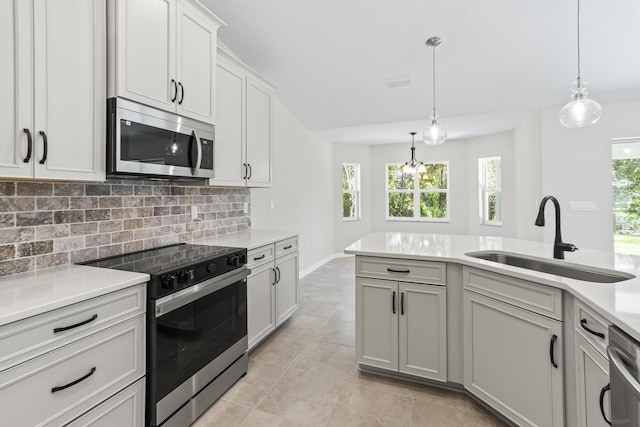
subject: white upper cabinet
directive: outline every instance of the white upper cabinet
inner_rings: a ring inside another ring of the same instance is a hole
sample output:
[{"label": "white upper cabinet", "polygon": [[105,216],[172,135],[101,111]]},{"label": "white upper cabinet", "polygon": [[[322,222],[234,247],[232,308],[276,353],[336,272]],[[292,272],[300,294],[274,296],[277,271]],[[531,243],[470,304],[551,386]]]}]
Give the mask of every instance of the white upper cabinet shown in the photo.
[{"label": "white upper cabinet", "polygon": [[76,180],[104,180],[106,84],[106,9],[103,1],[71,0],[62,2],[49,0],[21,1],[4,1],[0,8],[1,33],[0,52],[8,65],[3,67],[0,75],[5,95],[0,103],[0,113],[9,119],[0,123],[0,173],[1,177]]},{"label": "white upper cabinet", "polygon": [[111,33],[109,49],[109,97],[118,96],[171,112],[209,123],[214,123],[217,39],[217,29],[225,24],[198,2],[186,0],[113,0],[109,3],[110,29]]},{"label": "white upper cabinet", "polygon": [[210,185],[244,187],[270,187],[272,179],[271,150],[271,95],[274,88],[230,54],[222,49],[218,49],[216,110],[218,118],[216,126],[215,157],[215,178],[210,181]]}]

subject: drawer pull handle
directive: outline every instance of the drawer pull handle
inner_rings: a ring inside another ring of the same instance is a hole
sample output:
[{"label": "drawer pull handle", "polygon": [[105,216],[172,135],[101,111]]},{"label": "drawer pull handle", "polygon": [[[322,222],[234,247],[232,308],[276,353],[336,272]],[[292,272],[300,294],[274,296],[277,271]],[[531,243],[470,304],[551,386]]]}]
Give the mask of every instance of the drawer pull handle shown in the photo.
[{"label": "drawer pull handle", "polygon": [[605,337],[605,335],[603,333],[597,332],[593,330],[586,326],[587,322],[587,319],[581,319],[580,323],[582,328],[593,335],[597,336],[602,339],[606,338]]},{"label": "drawer pull handle", "polygon": [[554,334],[551,339],[550,346],[550,358],[552,366],[557,369],[558,367],[557,363],[555,362],[554,353],[555,342],[556,342],[558,337]]},{"label": "drawer pull handle", "polygon": [[94,314],[92,317],[86,320],[76,324],[64,327],[62,327],[54,328],[53,332],[56,333],[61,332],[79,327],[89,323],[96,320],[98,316],[96,315],[98,314]]},{"label": "drawer pull handle", "polygon": [[53,387],[50,392],[53,393],[66,389],[75,385],[85,380],[94,374],[96,370],[96,367],[92,367],[94,368],[91,368],[90,372],[82,377],[72,382],[62,386]]},{"label": "drawer pull handle", "polygon": [[398,270],[390,268],[387,268],[387,271],[393,273],[400,273],[409,274],[410,272],[410,270]]},{"label": "drawer pull handle", "polygon": [[289,245],[284,247],[283,246],[283,250],[287,250],[292,248],[292,245]]},{"label": "drawer pull handle", "polygon": [[254,257],[253,260],[255,261],[265,258],[266,255],[264,254],[258,257]]},{"label": "drawer pull handle", "polygon": [[599,400],[600,409],[602,416],[604,420],[608,425],[612,425],[611,421],[609,421],[606,417],[605,411],[604,408],[604,401],[605,393],[610,390],[610,384],[607,384],[607,385],[603,387],[600,393]]}]

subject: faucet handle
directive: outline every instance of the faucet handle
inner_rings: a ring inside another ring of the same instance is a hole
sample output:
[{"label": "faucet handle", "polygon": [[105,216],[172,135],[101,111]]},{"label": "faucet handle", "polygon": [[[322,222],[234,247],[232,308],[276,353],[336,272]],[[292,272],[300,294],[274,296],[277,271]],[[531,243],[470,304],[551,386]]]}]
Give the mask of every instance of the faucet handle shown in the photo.
[{"label": "faucet handle", "polygon": [[565,243],[563,242],[558,245],[562,251],[573,252],[574,252],[580,249],[574,245],[570,243]]}]

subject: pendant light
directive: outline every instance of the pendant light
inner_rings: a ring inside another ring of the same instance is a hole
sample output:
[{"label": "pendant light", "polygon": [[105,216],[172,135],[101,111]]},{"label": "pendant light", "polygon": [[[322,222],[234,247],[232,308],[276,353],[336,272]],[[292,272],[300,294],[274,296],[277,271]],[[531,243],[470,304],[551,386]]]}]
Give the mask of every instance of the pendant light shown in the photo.
[{"label": "pendant light", "polygon": [[411,161],[405,162],[402,168],[402,172],[405,174],[412,174],[416,172],[421,173],[426,173],[426,166],[421,161],[417,161],[415,157],[415,144],[414,140],[416,132],[411,132],[410,135],[412,136],[411,157]]},{"label": "pendant light", "polygon": [[441,43],[441,39],[438,37],[430,37],[425,44],[433,49],[433,112],[431,118],[431,125],[424,130],[423,137],[424,142],[429,145],[438,145],[444,143],[447,137],[447,131],[438,121],[438,116],[436,112],[436,93],[435,52],[435,48]]},{"label": "pendant light", "polygon": [[559,114],[559,118],[562,125],[568,128],[575,128],[588,126],[597,122],[601,115],[601,107],[599,103],[594,100],[588,98],[588,93],[586,89],[587,82],[581,80],[580,69],[580,0],[577,0],[577,48],[578,70],[578,75],[572,89],[571,101],[562,108]]}]

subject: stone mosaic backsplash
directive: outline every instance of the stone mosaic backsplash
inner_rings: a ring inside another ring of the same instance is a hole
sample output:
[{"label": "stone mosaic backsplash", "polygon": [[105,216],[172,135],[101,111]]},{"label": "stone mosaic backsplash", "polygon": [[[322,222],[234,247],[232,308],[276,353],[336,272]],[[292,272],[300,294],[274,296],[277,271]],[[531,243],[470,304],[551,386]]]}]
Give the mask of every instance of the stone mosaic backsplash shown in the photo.
[{"label": "stone mosaic backsplash", "polygon": [[[250,203],[249,189],[229,189],[182,183],[129,180],[109,180],[105,183],[34,182],[0,182],[0,276],[89,260],[244,230],[250,228],[250,215],[244,212],[244,203]],[[197,219],[192,219],[192,206],[197,206]]]}]

